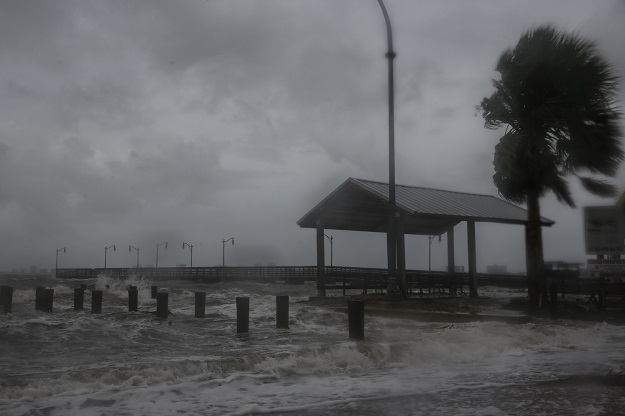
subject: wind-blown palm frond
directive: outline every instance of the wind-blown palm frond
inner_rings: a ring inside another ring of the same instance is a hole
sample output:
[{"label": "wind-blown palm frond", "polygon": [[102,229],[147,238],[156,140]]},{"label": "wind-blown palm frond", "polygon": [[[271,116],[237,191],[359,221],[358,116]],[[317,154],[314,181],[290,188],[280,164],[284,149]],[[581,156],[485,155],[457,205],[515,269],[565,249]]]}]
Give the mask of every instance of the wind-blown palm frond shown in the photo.
[{"label": "wind-blown palm frond", "polygon": [[506,131],[495,147],[493,181],[502,196],[512,202],[528,204],[527,247],[530,301],[537,306],[536,289],[544,290],[544,274],[542,270],[542,245],[539,198],[551,191],[558,200],[570,206],[575,206],[567,179],[571,175],[580,177],[584,187],[594,194],[602,196],[614,195],[615,187],[604,180],[580,175],[582,173],[610,178],[615,176],[624,156],[621,144],[620,114],[615,101],[618,81],[611,66],[597,53],[595,45],[577,35],[559,32],[548,24],[523,34],[516,46],[502,52],[495,69],[500,75],[500,80],[493,80],[494,93],[483,99],[478,107],[485,121],[485,127],[491,129],[505,127]]}]

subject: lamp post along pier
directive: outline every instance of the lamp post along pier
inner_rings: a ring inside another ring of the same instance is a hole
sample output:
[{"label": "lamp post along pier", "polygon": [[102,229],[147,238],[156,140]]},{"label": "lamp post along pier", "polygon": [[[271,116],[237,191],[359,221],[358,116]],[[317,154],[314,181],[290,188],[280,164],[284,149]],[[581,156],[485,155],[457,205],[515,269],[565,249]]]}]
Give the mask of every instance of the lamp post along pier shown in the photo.
[{"label": "lamp post along pier", "polygon": [[107,253],[108,249],[112,248],[114,252],[115,250],[116,252],[116,246],[114,245],[110,245],[112,246],[107,246],[104,248],[105,252],[104,261],[104,267],[106,270],[107,266]]},{"label": "lamp post along pier", "polygon": [[234,244],[234,237],[230,237],[232,238],[224,239],[222,241],[222,267],[226,268],[225,267],[225,249],[226,243],[230,242],[231,240],[233,246]]},{"label": "lamp post along pier", "polygon": [[185,242],[184,241],[182,247],[183,251],[186,245],[187,248],[188,246],[190,250],[190,266],[192,269],[193,265],[193,245],[189,244]]},{"label": "lamp post along pier", "polygon": [[56,249],[56,253],[55,272],[55,278],[59,277],[58,276],[58,260],[59,252],[67,253],[66,252],[66,247],[62,247],[64,248]]},{"label": "lamp post along pier", "polygon": [[165,242],[159,243],[156,244],[156,258],[155,267],[158,268],[159,252],[159,247],[164,245],[164,246],[166,250],[168,246],[168,242],[166,240]]},{"label": "lamp post along pier", "polygon": [[328,236],[328,235],[324,233],[325,237],[330,241],[331,253],[331,268],[333,268],[333,241],[334,237],[332,235]]},{"label": "lamp post along pier", "polygon": [[139,260],[140,256],[140,249],[131,245],[129,245],[129,252],[131,252],[133,248],[136,251],[137,255],[137,259],[136,268],[139,268],[139,264],[140,264]]},{"label": "lamp post along pier", "polygon": [[387,52],[385,55],[388,61],[388,104],[389,138],[389,219],[387,237],[388,279],[387,294],[396,294],[400,292],[397,280],[397,219],[395,185],[395,155],[394,132],[394,75],[393,62],[396,56],[393,49],[392,38],[392,30],[390,20],[384,4],[382,0],[378,0],[381,9],[385,20],[387,35]]}]

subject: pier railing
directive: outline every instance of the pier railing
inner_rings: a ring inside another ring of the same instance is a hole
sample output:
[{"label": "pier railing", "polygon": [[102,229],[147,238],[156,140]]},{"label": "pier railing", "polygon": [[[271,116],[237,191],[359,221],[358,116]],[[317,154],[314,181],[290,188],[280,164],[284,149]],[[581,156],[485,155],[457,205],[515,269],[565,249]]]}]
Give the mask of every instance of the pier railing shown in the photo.
[{"label": "pier railing", "polygon": [[[270,283],[301,284],[307,281],[317,281],[317,266],[286,266],[218,267],[192,267],[96,268],[58,269],[57,277],[61,279],[89,279],[104,275],[116,278],[127,278],[133,276],[152,281],[177,280],[192,280],[204,283],[247,281]],[[342,290],[344,294],[348,291],[358,290],[364,293],[371,291],[384,291],[387,286],[387,269],[377,268],[326,266],[324,272],[326,290]],[[438,271],[406,270],[407,292],[414,294],[433,294],[466,293],[469,285],[469,274],[465,272],[450,273]],[[599,291],[605,284],[608,288],[624,292],[625,285],[610,284],[605,281],[588,280],[555,275],[549,277],[549,283],[558,283],[559,291],[569,293],[591,293]],[[477,278],[477,287],[492,286],[523,289],[527,287],[527,277],[523,274],[492,274],[478,273]]]},{"label": "pier railing", "polygon": [[[104,275],[116,278],[127,278],[133,276],[153,281],[172,280],[193,280],[208,283],[240,281],[254,281],[266,283],[280,282],[290,284],[300,284],[304,281],[317,281],[317,266],[254,266],[252,267],[189,267],[103,268],[87,268],[57,269],[57,277],[61,279],[89,279]],[[387,270],[380,268],[326,266],[324,270],[326,289],[341,289],[384,290],[387,285]],[[461,289],[468,284],[468,273],[457,273],[450,275],[445,272],[407,270],[407,288],[412,291],[418,291],[439,289],[440,290],[457,287]],[[525,287],[525,275],[496,275],[478,274],[478,285],[499,285],[515,287]]]}]

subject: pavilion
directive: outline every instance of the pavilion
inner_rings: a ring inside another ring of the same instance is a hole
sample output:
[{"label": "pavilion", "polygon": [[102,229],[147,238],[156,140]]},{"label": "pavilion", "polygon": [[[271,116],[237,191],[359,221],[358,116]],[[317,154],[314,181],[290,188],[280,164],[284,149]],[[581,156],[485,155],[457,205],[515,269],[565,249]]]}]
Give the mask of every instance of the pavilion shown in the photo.
[{"label": "pavilion", "polygon": [[[400,289],[405,290],[406,286],[405,235],[447,235],[448,273],[453,274],[455,270],[454,245],[454,227],[462,222],[467,222],[468,269],[472,297],[476,294],[476,257],[475,222],[482,222],[527,225],[527,211],[511,203],[490,195],[476,194],[402,185],[396,185],[396,215],[398,219],[397,240],[397,273]],[[348,178],[296,223],[302,228],[315,228],[317,232],[316,237],[317,261],[317,284],[320,297],[325,295],[325,241],[324,234],[326,229],[387,233],[389,220],[389,187],[387,183],[352,178]],[[555,222],[541,216],[542,226],[551,226]]]}]

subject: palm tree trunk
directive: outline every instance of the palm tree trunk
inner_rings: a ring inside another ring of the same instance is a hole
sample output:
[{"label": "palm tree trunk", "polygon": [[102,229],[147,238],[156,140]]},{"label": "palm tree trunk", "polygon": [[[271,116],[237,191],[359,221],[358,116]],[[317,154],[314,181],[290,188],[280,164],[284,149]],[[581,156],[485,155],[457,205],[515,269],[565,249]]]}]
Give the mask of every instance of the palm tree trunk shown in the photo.
[{"label": "palm tree trunk", "polygon": [[526,227],[526,257],[528,288],[528,293],[531,309],[538,309],[541,305],[541,294],[546,288],[544,269],[541,223],[540,218],[540,209],[538,193],[529,193],[527,201],[528,219]]}]

